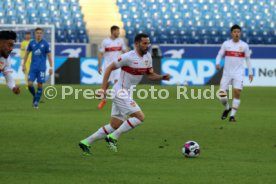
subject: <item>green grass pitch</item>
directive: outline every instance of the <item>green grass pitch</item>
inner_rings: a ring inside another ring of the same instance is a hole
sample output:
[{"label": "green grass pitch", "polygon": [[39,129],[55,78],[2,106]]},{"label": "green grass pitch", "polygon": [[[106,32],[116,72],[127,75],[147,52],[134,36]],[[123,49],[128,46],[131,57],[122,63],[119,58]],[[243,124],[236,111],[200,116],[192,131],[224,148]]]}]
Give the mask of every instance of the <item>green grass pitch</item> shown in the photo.
[{"label": "green grass pitch", "polygon": [[[58,99],[48,100],[44,97],[39,109],[32,109],[31,104],[31,97],[27,90],[22,86],[22,92],[20,96],[13,95],[6,86],[0,86],[0,184],[42,184],[50,183],[75,184],[79,183],[100,184],[196,184],[276,184],[276,88],[266,88],[248,87],[243,90],[241,100],[241,105],[236,117],[238,123],[229,123],[227,119],[223,122],[220,118],[223,108],[218,100],[176,100],[176,87],[162,87],[170,90],[170,98],[166,100],[136,100],[145,114],[145,123],[119,138],[119,153],[113,153],[108,150],[105,142],[101,139],[92,146],[93,156],[83,156],[78,146],[78,142],[95,131],[101,126],[109,122],[111,102],[101,111],[96,109],[99,100],[86,100],[80,95],[77,101],[72,95],[64,100],[58,94]],[[201,145],[201,156],[194,159],[188,159],[183,156],[181,150],[183,143],[189,140],[195,140]],[[97,88],[92,86],[74,86],[74,88]],[[204,87],[198,87],[195,89],[204,89]],[[148,89],[150,86],[141,86]],[[60,92],[61,86],[57,86]]]}]

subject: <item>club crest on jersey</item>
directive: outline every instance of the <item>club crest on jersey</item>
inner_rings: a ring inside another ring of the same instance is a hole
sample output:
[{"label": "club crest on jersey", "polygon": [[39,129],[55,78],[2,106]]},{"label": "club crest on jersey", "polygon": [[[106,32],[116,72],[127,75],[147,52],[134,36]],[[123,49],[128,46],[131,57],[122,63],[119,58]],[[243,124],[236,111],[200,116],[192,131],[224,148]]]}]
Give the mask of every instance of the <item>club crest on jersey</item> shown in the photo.
[{"label": "club crest on jersey", "polygon": [[243,51],[243,48],[241,47],[240,46],[239,51]]},{"label": "club crest on jersey", "polygon": [[144,61],[146,66],[147,66],[149,62],[147,61],[149,60],[146,60]]},{"label": "club crest on jersey", "polygon": [[136,107],[136,103],[133,101],[129,104],[133,107]]},{"label": "club crest on jersey", "polygon": [[122,59],[123,58],[119,57],[118,62],[122,61]]}]

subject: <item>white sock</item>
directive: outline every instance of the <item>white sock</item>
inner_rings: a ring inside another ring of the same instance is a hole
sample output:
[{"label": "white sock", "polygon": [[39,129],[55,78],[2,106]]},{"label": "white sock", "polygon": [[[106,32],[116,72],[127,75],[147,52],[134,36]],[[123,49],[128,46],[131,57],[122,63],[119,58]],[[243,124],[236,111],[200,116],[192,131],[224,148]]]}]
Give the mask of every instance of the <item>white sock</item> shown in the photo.
[{"label": "white sock", "polygon": [[232,109],[230,117],[231,116],[235,116],[236,112],[239,107],[240,103],[240,99],[238,99],[234,98],[232,104]]},{"label": "white sock", "polygon": [[90,136],[85,139],[90,143],[88,144],[91,144],[97,140],[107,137],[105,136],[113,132],[115,130],[110,126],[112,125],[108,124],[100,128],[94,133]]},{"label": "white sock", "polygon": [[142,123],[138,118],[133,117],[123,122],[123,123],[119,128],[112,133],[113,138],[118,139],[121,134],[130,130]]},{"label": "white sock", "polygon": [[220,99],[221,103],[225,106],[225,110],[228,110],[230,107],[228,101],[228,97],[226,96],[222,97],[220,97]]}]

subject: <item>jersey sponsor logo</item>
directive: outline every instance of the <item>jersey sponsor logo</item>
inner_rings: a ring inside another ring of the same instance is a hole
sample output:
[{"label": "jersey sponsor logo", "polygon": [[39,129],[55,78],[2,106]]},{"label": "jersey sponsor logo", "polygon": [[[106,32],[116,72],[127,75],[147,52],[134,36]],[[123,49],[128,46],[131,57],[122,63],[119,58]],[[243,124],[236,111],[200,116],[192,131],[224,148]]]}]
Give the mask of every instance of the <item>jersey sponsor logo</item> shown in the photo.
[{"label": "jersey sponsor logo", "polygon": [[149,74],[149,72],[150,68],[134,68],[126,66],[124,66],[123,65],[122,70],[130,74],[135,75],[142,75]]},{"label": "jersey sponsor logo", "polygon": [[109,52],[120,51],[122,50],[122,47],[120,46],[118,47],[109,47],[105,48],[105,52]]},{"label": "jersey sponsor logo", "polygon": [[41,55],[41,53],[42,53],[40,49],[38,49],[33,52],[35,56],[36,55]]},{"label": "jersey sponsor logo", "polygon": [[244,58],[245,56],[245,52],[230,51],[226,51],[225,54],[225,56],[232,57],[237,57]]},{"label": "jersey sponsor logo", "polygon": [[122,60],[121,56],[119,59],[118,57],[118,62],[121,62]]}]

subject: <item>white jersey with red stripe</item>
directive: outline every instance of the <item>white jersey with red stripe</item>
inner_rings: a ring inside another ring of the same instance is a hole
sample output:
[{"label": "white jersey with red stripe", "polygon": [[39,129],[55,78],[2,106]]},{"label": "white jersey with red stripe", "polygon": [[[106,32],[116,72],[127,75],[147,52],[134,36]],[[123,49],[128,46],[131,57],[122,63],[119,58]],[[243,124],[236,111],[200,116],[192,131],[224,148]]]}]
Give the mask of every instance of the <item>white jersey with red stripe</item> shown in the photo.
[{"label": "white jersey with red stripe", "polygon": [[124,54],[119,58],[117,62],[115,62],[117,68],[121,68],[120,78],[119,78],[118,82],[114,85],[113,89],[117,90],[122,89],[126,89],[126,90],[130,89],[131,86],[136,85],[142,80],[143,75],[148,74],[152,68],[152,58],[150,53],[148,52],[147,54],[143,55],[143,57],[139,56],[135,50],[133,50]]},{"label": "white jersey with red stripe", "polygon": [[11,66],[11,62],[9,58],[6,59],[6,58],[0,56],[0,73],[4,73],[3,74],[6,80],[7,84],[10,89],[14,89],[12,88],[15,87],[15,83],[13,78],[12,75],[13,70],[12,70]]},{"label": "white jersey with red stripe", "polygon": [[117,38],[113,40],[109,37],[110,38],[105,38],[102,42],[99,49],[100,52],[104,53],[104,68],[106,68],[112,63],[118,60],[118,59],[123,52],[124,51],[126,50],[126,47],[123,39],[121,38]]},{"label": "white jersey with red stripe", "polygon": [[3,57],[0,57],[0,72],[2,72],[4,74],[11,72],[12,72],[10,59],[7,59]]},{"label": "white jersey with red stripe", "polygon": [[232,40],[228,40],[223,43],[219,52],[216,59],[216,64],[219,64],[222,57],[225,56],[225,62],[223,72],[223,76],[234,77],[240,76],[240,77],[244,76],[245,69],[244,66],[244,61],[250,58],[250,52],[248,44],[241,40],[239,42],[235,42]]}]

